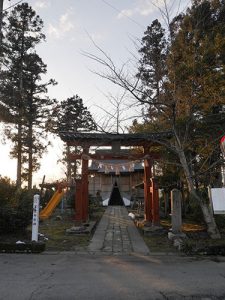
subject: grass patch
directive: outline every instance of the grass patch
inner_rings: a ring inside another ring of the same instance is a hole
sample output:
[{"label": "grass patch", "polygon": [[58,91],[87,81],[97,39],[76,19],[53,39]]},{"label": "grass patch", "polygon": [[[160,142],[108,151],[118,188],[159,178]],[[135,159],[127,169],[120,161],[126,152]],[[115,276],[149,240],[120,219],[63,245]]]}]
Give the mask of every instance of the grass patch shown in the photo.
[{"label": "grass patch", "polygon": [[160,224],[162,228],[162,230],[158,230],[150,232],[147,232],[147,233],[143,235],[144,240],[150,250],[150,252],[167,253],[177,253],[178,251],[173,245],[171,241],[168,238],[168,232],[171,227],[171,223],[170,219],[161,219]]},{"label": "grass patch", "polygon": [[48,240],[45,240],[46,244],[46,250],[49,251],[68,251],[85,250],[88,245],[90,239],[90,235],[80,236],[70,234],[66,234],[66,229],[68,229],[74,226],[74,221],[72,221],[71,217],[63,217],[62,220],[57,220],[53,217],[50,219],[46,220],[40,224],[39,231],[39,232],[43,234]]},{"label": "grass patch", "polygon": [[[78,234],[80,235],[70,234],[66,233],[66,229],[68,229],[76,225],[73,219],[73,215],[69,214],[63,214],[61,219],[56,219],[57,211],[52,217],[40,223],[39,232],[49,239],[45,241],[46,243],[46,251],[84,251],[86,250],[91,238],[92,238],[93,232],[89,234]],[[98,222],[103,214],[105,209],[101,207],[97,207],[92,210],[89,220]]]},{"label": "grass patch", "polygon": [[150,252],[167,253],[176,253],[178,252],[176,248],[172,245],[172,242],[168,239],[167,234],[162,234],[164,235],[159,235],[145,236],[143,237],[145,242],[149,248],[150,250]]},{"label": "grass patch", "polygon": [[[182,226],[182,231],[187,235],[187,239],[184,242],[183,252],[187,254],[206,254],[211,253],[216,255],[216,251],[218,251],[218,254],[225,252],[225,232],[224,228],[220,228],[221,235],[222,239],[214,240],[209,237],[206,228],[206,226],[202,224],[198,224],[192,220],[184,219]],[[178,253],[178,250],[174,247],[172,242],[168,238],[168,232],[171,227],[171,219],[162,219],[160,223],[162,230],[150,232],[147,232],[143,237],[151,252],[167,253],[171,252],[174,253]]]},{"label": "grass patch", "polygon": [[[76,235],[72,234],[67,234],[66,229],[72,228],[75,224],[73,219],[74,215],[74,212],[68,212],[60,215],[60,210],[56,210],[51,218],[45,220],[40,222],[39,227],[39,233],[44,234],[38,240],[45,242],[46,246],[46,251],[85,251],[92,237],[93,233]],[[31,225],[29,225],[26,231],[7,234],[0,234],[0,243],[16,243],[17,241],[30,242],[31,240]],[[106,209],[102,207],[93,207],[91,211],[90,217],[90,221],[95,221],[97,224]],[[57,218],[58,215],[61,218]]]}]

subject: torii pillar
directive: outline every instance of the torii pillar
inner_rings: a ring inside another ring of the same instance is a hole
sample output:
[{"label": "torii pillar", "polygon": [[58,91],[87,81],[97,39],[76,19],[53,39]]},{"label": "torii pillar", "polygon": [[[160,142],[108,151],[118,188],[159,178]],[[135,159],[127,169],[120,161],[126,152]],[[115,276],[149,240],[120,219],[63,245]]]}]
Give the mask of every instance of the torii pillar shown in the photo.
[{"label": "torii pillar", "polygon": [[83,222],[82,221],[82,209],[83,211],[82,206],[82,186],[81,179],[77,179],[76,181],[76,185],[75,200],[75,215],[74,219],[79,223]]},{"label": "torii pillar", "polygon": [[145,158],[144,161],[144,214],[145,222],[147,223],[151,223],[152,219],[152,202],[150,190],[150,186],[151,170],[151,162],[150,158]]},{"label": "torii pillar", "polygon": [[[82,158],[82,177],[81,175],[82,183],[82,204],[83,210],[82,219],[85,223],[87,221],[89,216],[88,215],[88,178],[88,156],[83,155]],[[83,150],[83,153],[86,154],[88,153],[88,148],[87,148]]]},{"label": "torii pillar", "polygon": [[152,225],[155,226],[159,226],[160,224],[159,207],[159,200],[158,187],[156,182],[154,178],[151,178],[150,183],[150,191],[152,203]]},{"label": "torii pillar", "polygon": [[82,166],[81,167],[81,180],[76,180],[76,202],[75,209],[76,207],[75,216],[75,220],[78,222],[86,222],[88,219],[88,148],[83,148],[83,153],[81,156],[81,162]]}]

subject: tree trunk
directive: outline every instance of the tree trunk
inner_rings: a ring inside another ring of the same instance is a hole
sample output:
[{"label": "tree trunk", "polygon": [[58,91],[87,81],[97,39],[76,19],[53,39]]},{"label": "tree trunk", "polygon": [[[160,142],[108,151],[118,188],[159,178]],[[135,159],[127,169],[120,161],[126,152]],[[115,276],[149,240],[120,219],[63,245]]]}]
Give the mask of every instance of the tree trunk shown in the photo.
[{"label": "tree trunk", "polygon": [[32,181],[33,165],[33,141],[32,137],[33,137],[32,123],[30,121],[29,125],[28,134],[28,143],[29,147],[28,152],[28,190],[31,190],[32,188]]},{"label": "tree trunk", "polygon": [[211,210],[203,199],[198,195],[194,186],[193,178],[192,178],[187,162],[183,149],[179,149],[178,152],[180,161],[185,173],[186,181],[187,179],[188,189],[190,193],[193,197],[199,204],[201,208],[205,222],[207,226],[207,231],[211,238],[216,239],[222,238],[217,227],[213,214]]},{"label": "tree trunk", "polygon": [[[22,45],[20,54],[21,54],[20,62],[19,81],[19,93],[20,91],[19,105],[18,112],[19,110],[18,119],[18,146],[17,165],[17,182],[16,180],[17,189],[20,189],[21,187],[22,179],[21,181],[22,173],[21,175],[22,171],[22,120],[23,110],[22,112],[23,104],[23,66],[24,46],[24,34],[22,37]],[[23,26],[24,28],[24,23]]]},{"label": "tree trunk", "polygon": [[18,127],[18,133],[17,140],[18,138],[17,147],[17,176],[16,183],[17,189],[20,189],[21,187],[22,179],[21,181],[22,165],[22,141],[21,143],[22,135],[22,126],[21,122],[19,122]]}]

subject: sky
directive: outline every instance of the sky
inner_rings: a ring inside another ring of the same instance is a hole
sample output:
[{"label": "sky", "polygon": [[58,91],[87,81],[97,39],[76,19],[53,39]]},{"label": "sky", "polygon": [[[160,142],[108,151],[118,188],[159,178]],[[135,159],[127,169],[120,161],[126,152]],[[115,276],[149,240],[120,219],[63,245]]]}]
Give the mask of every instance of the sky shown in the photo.
[{"label": "sky", "polygon": [[[42,80],[53,78],[58,82],[57,86],[49,88],[49,96],[61,101],[76,94],[81,97],[97,122],[102,123],[104,118],[108,118],[107,112],[115,110],[109,100],[109,95],[117,98],[122,95],[120,89],[93,73],[104,71],[100,65],[85,56],[83,52],[100,55],[94,43],[110,56],[116,65],[120,66],[138,55],[137,44],[142,38],[147,27],[156,17],[163,23],[163,19],[158,7],[163,8],[163,0],[41,0],[27,0],[44,22],[44,32],[47,40],[37,47],[37,52],[47,65],[47,74]],[[41,169],[34,176],[34,184],[38,185],[45,174],[47,181],[60,179],[65,176],[65,168],[56,161],[61,158],[63,145],[59,138],[55,138],[52,142],[53,146],[49,147],[49,151],[41,161]],[[16,161],[9,158],[10,146],[8,141],[6,145],[0,144],[1,161],[0,166],[0,175],[16,179]],[[171,15],[186,9],[191,0],[167,0]],[[8,9],[19,1],[13,0],[4,0],[4,9]],[[127,108],[124,118],[138,114],[135,108],[131,111]]]}]

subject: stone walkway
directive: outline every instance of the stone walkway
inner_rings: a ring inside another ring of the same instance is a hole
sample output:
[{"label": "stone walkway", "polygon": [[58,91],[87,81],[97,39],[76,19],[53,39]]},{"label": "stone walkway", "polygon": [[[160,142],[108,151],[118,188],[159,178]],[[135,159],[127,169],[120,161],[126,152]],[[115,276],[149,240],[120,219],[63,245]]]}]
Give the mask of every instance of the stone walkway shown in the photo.
[{"label": "stone walkway", "polygon": [[103,216],[98,225],[94,235],[89,246],[89,251],[93,253],[125,254],[138,253],[145,255],[149,255],[149,250],[134,224],[134,222],[128,217],[128,213],[127,209],[123,206],[108,206]]}]

